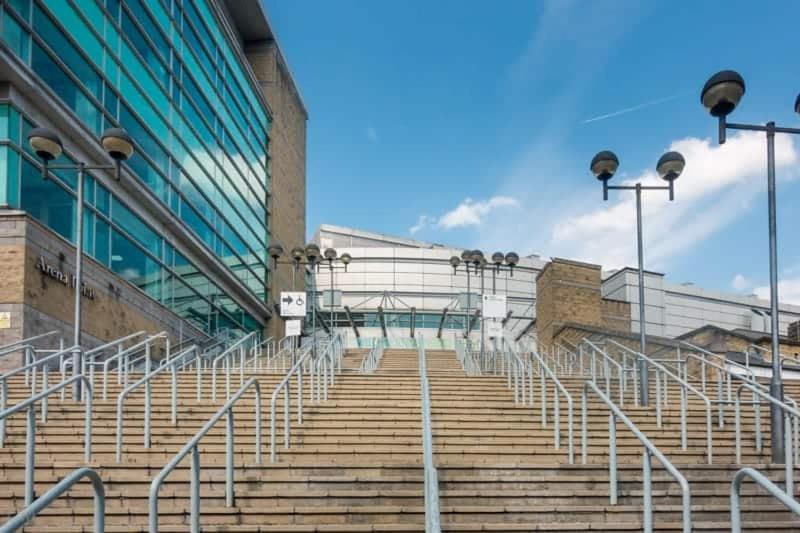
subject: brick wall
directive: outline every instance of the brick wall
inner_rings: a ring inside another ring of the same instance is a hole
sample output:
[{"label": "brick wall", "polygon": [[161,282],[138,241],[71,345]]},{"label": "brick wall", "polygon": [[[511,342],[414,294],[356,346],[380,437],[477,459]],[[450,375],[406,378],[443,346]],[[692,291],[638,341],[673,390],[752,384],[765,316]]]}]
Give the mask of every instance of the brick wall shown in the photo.
[{"label": "brick wall", "polygon": [[[268,224],[270,232],[270,242],[282,244],[287,255],[294,246],[304,246],[306,242],[306,133],[307,115],[290,74],[274,41],[248,43],[245,52],[259,82],[272,112],[272,122],[269,147],[271,182],[271,197],[269,201],[270,217]],[[288,265],[279,265],[276,271],[271,274],[270,303],[277,302],[281,290],[291,290],[292,268]],[[283,321],[274,313],[267,326],[267,336],[283,337]],[[296,277],[294,290],[305,290],[302,269]]]}]

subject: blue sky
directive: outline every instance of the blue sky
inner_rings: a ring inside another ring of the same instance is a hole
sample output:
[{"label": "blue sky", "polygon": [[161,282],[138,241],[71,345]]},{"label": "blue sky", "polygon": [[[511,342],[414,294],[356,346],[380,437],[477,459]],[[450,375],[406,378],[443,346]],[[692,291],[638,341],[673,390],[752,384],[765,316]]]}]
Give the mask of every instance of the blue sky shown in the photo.
[{"label": "blue sky", "polygon": [[[332,223],[461,246],[583,259],[611,268],[635,263],[635,232],[631,196],[615,194],[603,204],[599,185],[588,172],[588,162],[599,149],[613,149],[622,160],[616,181],[652,179],[654,163],[667,149],[680,149],[687,158],[687,169],[676,185],[676,201],[671,205],[660,195],[645,196],[646,265],[667,273],[668,279],[733,292],[764,294],[768,273],[764,138],[729,134],[729,143],[720,149],[714,140],[716,125],[699,103],[699,91],[710,74],[725,68],[737,69],[747,80],[747,95],[730,120],[800,125],[791,108],[800,88],[800,62],[796,38],[800,3],[788,0],[764,3],[724,0],[696,2],[570,1],[357,1],[263,0],[310,113],[308,136],[308,234],[321,223]],[[800,138],[778,141],[779,233],[782,298],[800,302],[800,247],[796,246],[800,193]]]}]

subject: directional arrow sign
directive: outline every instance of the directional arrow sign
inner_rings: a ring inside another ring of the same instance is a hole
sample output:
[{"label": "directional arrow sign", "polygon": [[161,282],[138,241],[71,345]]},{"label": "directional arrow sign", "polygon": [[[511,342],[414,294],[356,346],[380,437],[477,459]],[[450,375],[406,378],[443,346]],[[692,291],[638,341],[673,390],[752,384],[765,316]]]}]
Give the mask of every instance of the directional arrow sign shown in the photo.
[{"label": "directional arrow sign", "polygon": [[306,314],[306,303],[305,294],[302,292],[281,292],[280,301],[280,313],[282,317],[304,317]]}]

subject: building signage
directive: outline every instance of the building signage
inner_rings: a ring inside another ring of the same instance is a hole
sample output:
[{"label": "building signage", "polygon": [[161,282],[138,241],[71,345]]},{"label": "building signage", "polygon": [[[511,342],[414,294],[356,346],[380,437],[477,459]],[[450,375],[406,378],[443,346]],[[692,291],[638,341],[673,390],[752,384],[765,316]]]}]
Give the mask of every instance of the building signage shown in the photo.
[{"label": "building signage", "polygon": [[493,321],[489,321],[487,324],[487,334],[489,338],[503,338],[503,326],[501,322]]},{"label": "building signage", "polygon": [[306,294],[303,292],[296,292],[282,291],[280,295],[280,313],[282,317],[304,317],[306,314]]},{"label": "building signage", "polygon": [[301,336],[301,320],[287,320],[285,323],[285,336]]},{"label": "building signage", "polygon": [[0,329],[9,329],[11,326],[11,313],[6,311],[7,312],[0,312]]},{"label": "building signage", "polygon": [[505,295],[501,295],[483,294],[483,318],[505,318],[507,311],[507,303]]},{"label": "building signage", "polygon": [[[71,274],[61,271],[58,266],[47,263],[47,262],[44,256],[40,256],[35,268],[49,277],[70,288],[74,289],[76,284],[76,278],[74,274]],[[95,291],[84,283],[82,283],[81,294],[85,297],[91,300],[95,300]]]}]

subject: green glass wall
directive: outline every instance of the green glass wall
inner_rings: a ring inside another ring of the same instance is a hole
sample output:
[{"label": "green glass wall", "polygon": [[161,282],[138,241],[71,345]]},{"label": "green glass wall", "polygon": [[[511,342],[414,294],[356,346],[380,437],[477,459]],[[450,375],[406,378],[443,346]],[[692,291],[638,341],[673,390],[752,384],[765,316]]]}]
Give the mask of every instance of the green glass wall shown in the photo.
[{"label": "green glass wall", "polygon": [[[208,0],[11,0],[0,5],[0,44],[18,56],[95,136],[110,126],[126,127],[137,145],[136,155],[127,163],[130,170],[259,298],[265,299],[267,274],[269,164],[267,153],[270,118],[216,20]],[[164,277],[162,267],[175,268],[172,274],[201,275],[176,263],[175,251],[167,251],[163,239],[102,190],[105,214],[98,208],[88,215],[102,225],[111,212],[120,232],[102,226],[99,246],[93,244],[93,254],[118,272],[138,272],[135,283],[161,301],[169,294],[183,294],[181,290],[164,290],[173,281]],[[0,204],[25,208],[66,237],[72,232],[65,214],[73,202],[69,175],[46,185],[27,182],[36,161],[23,157],[20,148],[26,124],[6,107],[0,153],[0,166],[9,169],[0,192]],[[197,291],[224,317],[239,307],[209,282],[203,282]],[[144,262],[127,269],[125,254],[114,254],[113,245],[124,248],[124,239],[147,250],[161,267]],[[37,194],[53,194],[53,206],[37,205]],[[15,130],[8,125],[15,115],[20,124]],[[253,317],[243,317],[238,323],[251,322]],[[216,315],[209,307],[206,316]],[[161,280],[154,272],[162,270]]]}]

